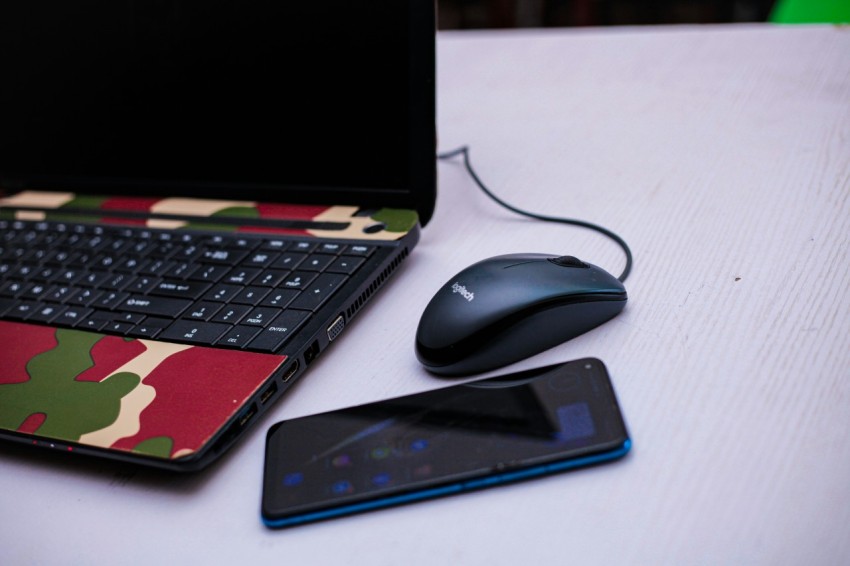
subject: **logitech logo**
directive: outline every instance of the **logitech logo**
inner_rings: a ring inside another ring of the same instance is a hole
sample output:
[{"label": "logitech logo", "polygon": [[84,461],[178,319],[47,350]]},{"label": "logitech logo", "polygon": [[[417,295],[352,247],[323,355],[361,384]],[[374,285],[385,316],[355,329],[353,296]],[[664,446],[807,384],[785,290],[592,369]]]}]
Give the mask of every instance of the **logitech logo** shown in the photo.
[{"label": "logitech logo", "polygon": [[452,286],[453,293],[459,294],[470,303],[474,300],[474,293],[470,291],[464,286],[459,283],[460,282],[455,282]]}]

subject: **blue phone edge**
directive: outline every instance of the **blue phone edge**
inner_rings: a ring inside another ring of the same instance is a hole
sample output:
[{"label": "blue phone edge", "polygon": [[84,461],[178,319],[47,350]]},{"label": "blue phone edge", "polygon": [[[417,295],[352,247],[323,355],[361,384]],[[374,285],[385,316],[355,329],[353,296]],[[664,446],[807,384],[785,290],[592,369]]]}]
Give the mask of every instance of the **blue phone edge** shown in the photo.
[{"label": "blue phone edge", "polygon": [[281,519],[269,519],[261,515],[261,519],[267,527],[274,528],[288,527],[379,509],[470,491],[523,480],[615,460],[624,456],[631,450],[632,442],[628,437],[619,447],[605,452],[544,464],[536,465],[518,470],[502,472],[493,475],[399,495],[386,497],[370,501],[342,506],[320,511],[304,513]]}]

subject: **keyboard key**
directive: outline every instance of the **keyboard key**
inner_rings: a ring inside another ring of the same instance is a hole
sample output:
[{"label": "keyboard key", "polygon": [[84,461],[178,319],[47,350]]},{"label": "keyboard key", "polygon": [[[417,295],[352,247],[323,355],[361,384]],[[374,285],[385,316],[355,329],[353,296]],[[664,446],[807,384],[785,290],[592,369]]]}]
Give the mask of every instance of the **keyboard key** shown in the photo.
[{"label": "keyboard key", "polygon": [[153,338],[162,332],[163,329],[170,325],[172,321],[167,319],[161,318],[147,317],[143,323],[137,325],[126,333],[127,335],[139,338]]},{"label": "keyboard key", "polygon": [[309,253],[315,250],[318,244],[312,241],[299,241],[293,243],[290,247],[291,250],[298,252],[305,253]]},{"label": "keyboard key", "polygon": [[266,352],[276,352],[308,319],[310,315],[307,311],[294,311],[286,310],[276,318],[267,326],[249,343],[248,348],[254,350]]},{"label": "keyboard key", "polygon": [[184,313],[183,318],[201,321],[209,321],[222,307],[222,303],[206,302],[201,302],[194,305]]},{"label": "keyboard key", "polygon": [[165,340],[173,340],[201,344],[212,344],[221,336],[230,329],[230,325],[210,322],[200,322],[188,320],[179,320],[174,322],[159,335],[159,338]]},{"label": "keyboard key", "polygon": [[66,301],[67,304],[87,307],[93,304],[102,294],[102,292],[92,289],[85,288],[80,290]]},{"label": "keyboard key", "polygon": [[116,313],[113,318],[114,321],[123,322],[134,324],[138,324],[142,322],[146,317],[144,315],[137,313]]},{"label": "keyboard key", "polygon": [[261,328],[248,326],[240,326],[235,327],[218,340],[217,344],[237,348],[244,348],[261,330]]},{"label": "keyboard key", "polygon": [[154,259],[143,266],[139,271],[141,273],[150,275],[163,276],[173,267],[174,263],[163,259]]},{"label": "keyboard key", "polygon": [[265,250],[275,252],[280,252],[286,250],[289,246],[290,243],[288,241],[281,239],[270,239],[264,241],[260,247],[261,250]]},{"label": "keyboard key", "polygon": [[335,274],[322,274],[312,283],[291,303],[290,308],[315,311],[330,298],[346,279],[345,275]]},{"label": "keyboard key", "polygon": [[261,287],[247,287],[240,292],[232,301],[233,303],[240,304],[244,304],[254,306],[258,305],[263,298],[269,293],[270,289]]},{"label": "keyboard key", "polygon": [[286,289],[291,289],[300,290],[306,288],[316,277],[315,273],[300,271],[289,274],[280,287]]},{"label": "keyboard key", "polygon": [[56,266],[61,266],[65,264],[68,260],[72,252],[64,249],[56,249],[53,254],[49,255],[46,259],[46,263]]},{"label": "keyboard key", "polygon": [[17,281],[8,281],[0,286],[0,295],[14,298],[18,297],[26,291],[30,287],[29,283]]},{"label": "keyboard key", "polygon": [[348,247],[345,253],[348,255],[363,257],[368,257],[374,252],[375,248],[374,246],[364,245],[352,245]]},{"label": "keyboard key", "polygon": [[303,261],[307,258],[307,254],[301,254],[293,252],[284,252],[270,265],[274,269],[287,269],[291,270],[296,268]]},{"label": "keyboard key", "polygon": [[326,242],[319,245],[318,250],[317,248],[318,253],[325,254],[337,255],[343,252],[345,248],[344,244]]},{"label": "keyboard key", "polygon": [[132,293],[140,293],[144,294],[149,292],[157,286],[161,281],[159,277],[144,275],[133,278],[125,290]]},{"label": "keyboard key", "polygon": [[21,301],[19,300],[7,311],[6,316],[13,319],[20,320],[26,320],[39,309],[43,306],[41,303],[26,301]]},{"label": "keyboard key", "polygon": [[190,244],[178,249],[170,259],[180,262],[192,262],[204,254],[204,250],[198,245]]},{"label": "keyboard key", "polygon": [[58,305],[44,305],[29,316],[27,320],[32,321],[46,323],[50,323],[57,317],[58,317],[65,308]]},{"label": "keyboard key", "polygon": [[93,312],[93,309],[82,307],[78,307],[70,306],[72,307],[67,307],[54,319],[53,323],[73,327],[78,325],[88,316]]},{"label": "keyboard key", "polygon": [[48,289],[48,285],[43,283],[36,283],[32,285],[22,293],[20,294],[20,298],[34,300],[39,300],[44,295],[45,295]]},{"label": "keyboard key", "polygon": [[218,282],[224,275],[230,271],[230,267],[225,265],[203,265],[203,266],[191,274],[188,279],[208,282],[213,283]]},{"label": "keyboard key", "polygon": [[248,252],[238,249],[206,249],[201,256],[201,261],[204,263],[208,263],[232,266],[237,264],[248,255]]},{"label": "keyboard key", "polygon": [[[105,281],[109,280],[112,276],[112,274],[108,272],[87,272],[76,282],[82,285],[97,288],[101,288]],[[66,273],[63,277],[67,277]]]},{"label": "keyboard key", "polygon": [[241,320],[242,325],[259,326],[265,326],[280,313],[279,309],[264,307],[260,307],[253,310]]},{"label": "keyboard key", "polygon": [[244,286],[247,285],[260,273],[261,269],[257,268],[234,268],[220,281],[225,284],[231,284]]},{"label": "keyboard key", "polygon": [[288,271],[278,270],[266,270],[253,281],[253,284],[265,287],[276,287],[280,285],[288,274]]},{"label": "keyboard key", "polygon": [[197,299],[201,297],[211,286],[207,283],[190,281],[168,280],[161,280],[150,292],[151,295],[180,298]]},{"label": "keyboard key", "polygon": [[117,263],[118,259],[115,255],[107,253],[100,253],[94,260],[92,266],[98,269],[109,270],[113,268],[116,263]]},{"label": "keyboard key", "polygon": [[227,302],[237,295],[241,290],[240,286],[222,284],[218,284],[208,291],[203,298],[208,301],[223,302]]},{"label": "keyboard key", "polygon": [[326,272],[333,273],[339,273],[349,275],[354,273],[365,261],[363,258],[351,256],[341,256],[334,261],[326,270]]},{"label": "keyboard key", "polygon": [[272,268],[294,270],[307,256],[307,254],[288,251],[280,255],[271,265]]},{"label": "keyboard key", "polygon": [[105,311],[95,311],[82,321],[76,325],[76,328],[84,329],[88,330],[99,331],[111,321],[112,314]]},{"label": "keyboard key", "polygon": [[195,272],[200,269],[199,265],[192,262],[182,261],[176,263],[168,270],[164,274],[166,278],[173,279],[185,279],[190,277]]},{"label": "keyboard key", "polygon": [[9,275],[10,278],[24,280],[29,280],[34,275],[36,271],[36,267],[33,265],[24,264],[16,266],[12,269]]},{"label": "keyboard key", "polygon": [[77,289],[67,285],[57,285],[51,287],[43,296],[43,300],[51,302],[63,303],[69,300],[77,293]]},{"label": "keyboard key", "polygon": [[317,271],[315,272],[323,271],[335,258],[336,256],[319,254],[316,254],[309,257],[299,265],[299,269],[307,271]]},{"label": "keyboard key", "polygon": [[116,321],[109,321],[101,328],[101,332],[102,331],[113,333],[121,335],[126,335],[134,326],[132,323]]},{"label": "keyboard key", "polygon": [[[169,241],[160,241],[154,243],[153,248],[149,250],[149,255],[154,258],[165,259],[170,259],[171,256],[180,249],[179,245],[177,243]],[[168,234],[159,234],[160,238]]]},{"label": "keyboard key", "polygon": [[133,278],[130,274],[124,273],[112,273],[108,278],[99,285],[94,285],[100,288],[107,290],[120,291],[127,287]]},{"label": "keyboard key", "polygon": [[51,266],[41,266],[34,275],[33,279],[43,282],[50,283],[54,282],[54,281],[59,274],[60,270],[55,267]]},{"label": "keyboard key", "polygon": [[251,253],[245,262],[245,265],[249,267],[262,268],[268,267],[271,263],[277,259],[278,254],[263,250],[262,250]]},{"label": "keyboard key", "polygon": [[240,237],[235,238],[233,237],[225,237],[223,240],[226,247],[234,249],[252,250],[260,244],[260,241],[255,239]]},{"label": "keyboard key", "polygon": [[238,323],[247,313],[251,311],[251,307],[247,305],[227,305],[217,313],[213,319],[214,322],[219,322],[233,324]]},{"label": "keyboard key", "polygon": [[143,314],[153,316],[174,318],[178,316],[192,304],[192,300],[150,296],[132,295],[122,300],[118,306],[119,310]]},{"label": "keyboard key", "polygon": [[92,305],[100,309],[112,309],[118,306],[130,296],[128,293],[111,291],[113,292],[104,292]]},{"label": "keyboard key", "polygon": [[261,303],[261,306],[266,306],[284,308],[301,293],[297,290],[285,290],[277,289],[268,294]]}]

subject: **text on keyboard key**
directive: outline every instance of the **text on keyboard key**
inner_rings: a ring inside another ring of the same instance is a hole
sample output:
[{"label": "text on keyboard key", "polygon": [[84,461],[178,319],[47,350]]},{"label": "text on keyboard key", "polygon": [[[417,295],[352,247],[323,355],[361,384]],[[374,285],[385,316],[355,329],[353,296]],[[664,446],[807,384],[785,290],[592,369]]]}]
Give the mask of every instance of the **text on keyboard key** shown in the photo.
[{"label": "text on keyboard key", "polygon": [[226,324],[206,322],[200,322],[188,320],[178,320],[173,323],[160,334],[159,338],[165,340],[174,340],[202,344],[212,344],[223,334],[232,327]]},{"label": "text on keyboard key", "polygon": [[249,344],[248,348],[250,349],[268,352],[275,352],[282,346],[309,317],[310,313],[303,311],[293,311],[287,310],[282,313],[276,318],[255,337]]},{"label": "text on keyboard key", "polygon": [[120,303],[118,310],[144,314],[149,315],[174,318],[178,316],[188,307],[192,304],[192,300],[162,297],[133,295],[128,297]]},{"label": "text on keyboard key", "polygon": [[313,311],[319,308],[342,284],[346,279],[345,275],[337,274],[322,274],[312,283],[303,290],[298,298],[291,303],[290,308],[309,310]]}]

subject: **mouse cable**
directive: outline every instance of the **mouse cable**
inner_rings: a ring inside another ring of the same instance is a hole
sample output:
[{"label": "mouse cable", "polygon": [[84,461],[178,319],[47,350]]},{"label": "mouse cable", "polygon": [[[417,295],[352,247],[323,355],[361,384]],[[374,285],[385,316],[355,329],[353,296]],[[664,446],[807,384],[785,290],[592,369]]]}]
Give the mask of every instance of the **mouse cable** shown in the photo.
[{"label": "mouse cable", "polygon": [[611,239],[621,247],[625,255],[626,261],[624,269],[618,280],[624,282],[630,273],[632,266],[632,253],[625,240],[615,233],[599,225],[576,219],[548,216],[522,210],[504,201],[489,190],[471,166],[469,155],[469,146],[462,146],[456,149],[437,154],[437,158],[441,160],[448,160],[462,154],[465,168],[477,186],[490,198],[501,206],[517,214],[538,220],[578,226],[596,231]]}]

